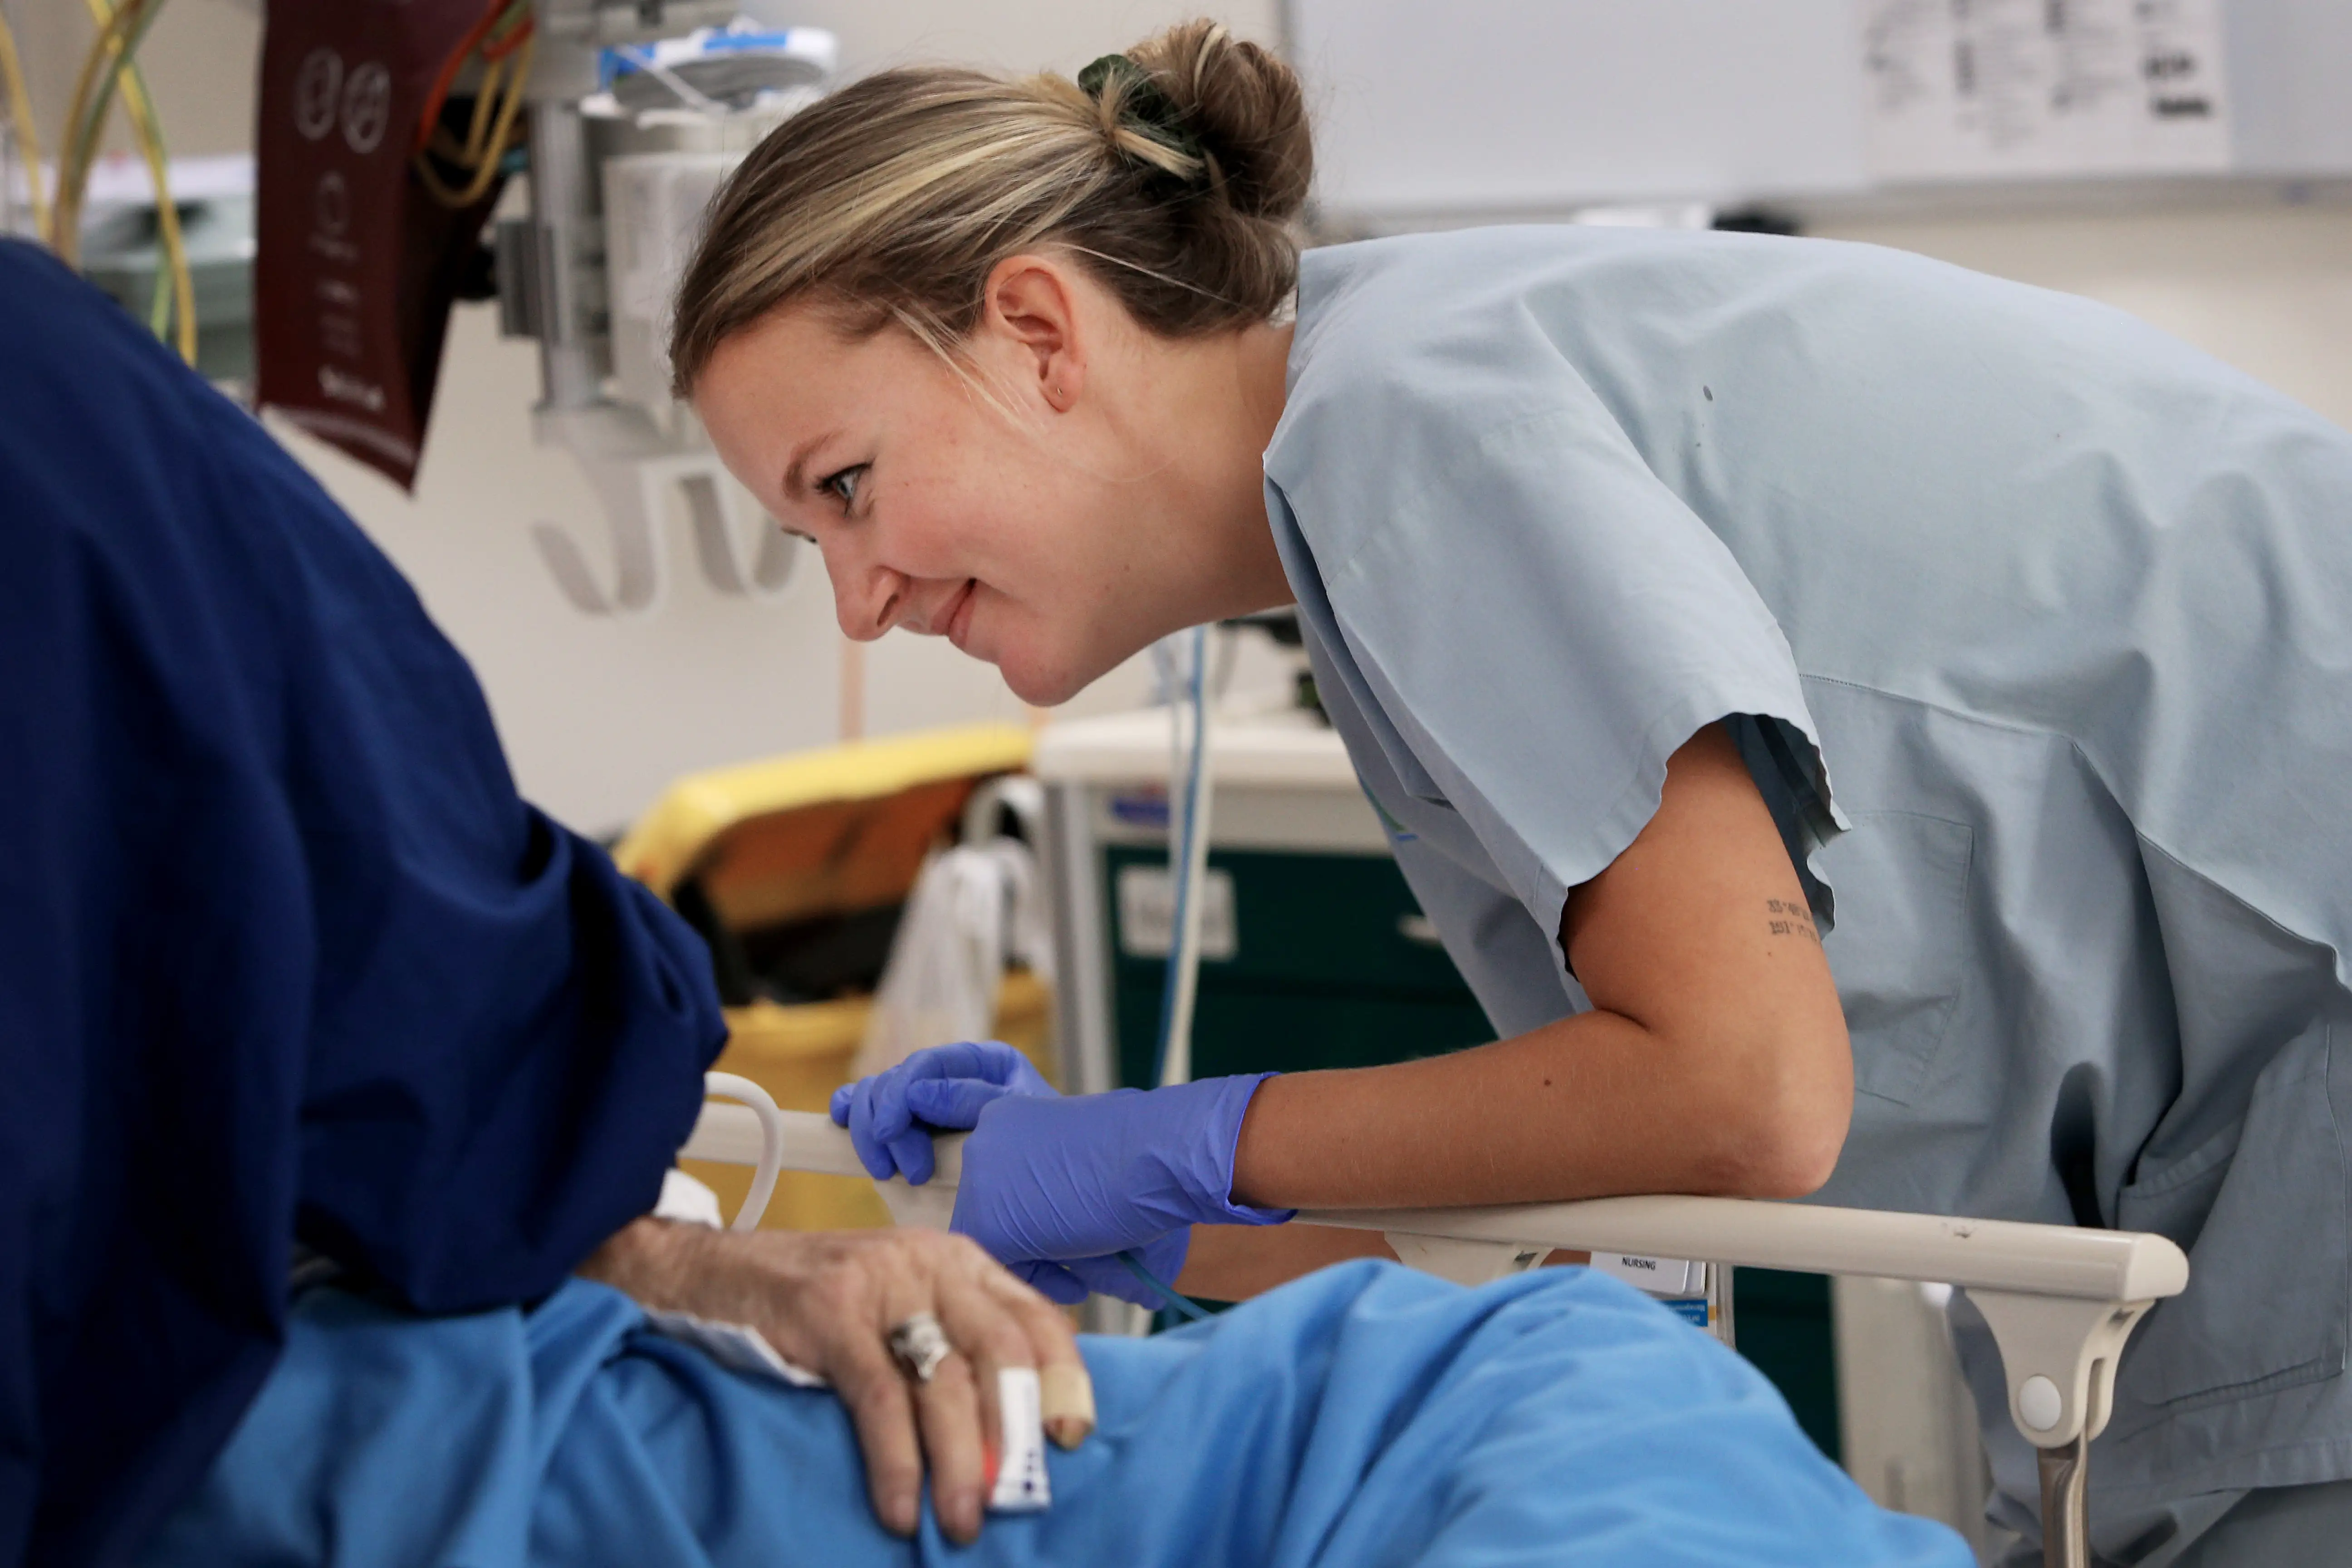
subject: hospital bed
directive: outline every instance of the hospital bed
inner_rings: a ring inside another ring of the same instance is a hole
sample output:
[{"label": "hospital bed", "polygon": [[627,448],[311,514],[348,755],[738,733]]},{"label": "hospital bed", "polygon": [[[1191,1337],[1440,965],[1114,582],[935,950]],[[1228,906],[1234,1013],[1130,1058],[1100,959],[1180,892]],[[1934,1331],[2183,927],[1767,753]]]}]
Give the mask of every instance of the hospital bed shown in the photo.
[{"label": "hospital bed", "polygon": [[[1568,1203],[1434,1210],[1301,1212],[1300,1222],[1381,1232],[1404,1262],[1464,1284],[1481,1284],[1536,1266],[1553,1249],[1606,1253],[1660,1253],[1741,1266],[1941,1283],[1965,1289],[1990,1326],[2003,1360],[2011,1420],[2039,1455],[2045,1568],[2089,1568],[2086,1526],[2087,1452],[2110,1416],[2115,1368],[2132,1329],[2158,1300],[2180,1293],[2188,1282],[2188,1259],[2174,1243],[2156,1235],[1719,1198],[1636,1195]],[[706,1105],[683,1155],[756,1167],[736,1228],[755,1225],[781,1171],[865,1175],[847,1135],[822,1113],[781,1111],[760,1086],[729,1074],[710,1074]],[[962,1138],[940,1137],[935,1179],[919,1188],[898,1178],[876,1184],[896,1224],[946,1228],[954,1205]]]}]

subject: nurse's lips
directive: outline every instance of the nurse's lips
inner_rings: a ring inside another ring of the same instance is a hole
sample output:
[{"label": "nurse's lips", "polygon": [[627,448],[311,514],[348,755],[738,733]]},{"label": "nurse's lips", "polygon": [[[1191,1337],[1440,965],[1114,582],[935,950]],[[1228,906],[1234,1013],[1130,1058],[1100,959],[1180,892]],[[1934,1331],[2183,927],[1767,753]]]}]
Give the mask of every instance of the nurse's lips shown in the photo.
[{"label": "nurse's lips", "polygon": [[976,595],[977,580],[968,580],[956,597],[950,601],[942,628],[948,640],[961,651],[966,651],[963,639],[969,629],[971,612]]}]

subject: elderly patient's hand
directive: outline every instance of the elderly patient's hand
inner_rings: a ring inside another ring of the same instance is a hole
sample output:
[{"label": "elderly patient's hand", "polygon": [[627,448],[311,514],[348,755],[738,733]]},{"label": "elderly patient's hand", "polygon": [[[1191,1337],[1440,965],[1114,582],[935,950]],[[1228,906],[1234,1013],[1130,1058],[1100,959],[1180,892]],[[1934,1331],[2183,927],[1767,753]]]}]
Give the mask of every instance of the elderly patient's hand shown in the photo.
[{"label": "elderly patient's hand", "polygon": [[[580,1269],[654,1307],[754,1327],[788,1360],[824,1374],[839,1393],[857,1428],[876,1512],[888,1529],[908,1535],[917,1527],[924,1455],[930,1459],[934,1508],[944,1531],[961,1542],[977,1537],[996,1433],[999,1368],[1036,1367],[1041,1374],[1047,1432],[1066,1447],[1082,1441],[1094,1424],[1091,1387],[1067,1318],[961,1236],[916,1229],[816,1233],[729,1232],[648,1218],[618,1232]],[[886,1346],[889,1330],[922,1311],[936,1315],[954,1350],[928,1383],[914,1383]]]}]

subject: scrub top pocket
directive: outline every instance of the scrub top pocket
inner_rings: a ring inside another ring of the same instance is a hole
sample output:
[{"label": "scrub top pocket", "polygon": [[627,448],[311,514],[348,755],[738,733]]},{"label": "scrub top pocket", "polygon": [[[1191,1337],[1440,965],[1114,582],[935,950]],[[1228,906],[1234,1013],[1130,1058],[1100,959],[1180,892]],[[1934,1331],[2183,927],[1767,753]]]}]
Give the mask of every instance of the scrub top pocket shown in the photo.
[{"label": "scrub top pocket", "polygon": [[1894,811],[1858,814],[1846,832],[1812,853],[1812,868],[1837,893],[1838,923],[1822,940],[1852,1039],[1857,1090],[1907,1105],[1917,1097],[1951,1023],[1966,968],[1965,929],[1974,835],[1969,824],[1916,813]]},{"label": "scrub top pocket", "polygon": [[[2347,1348],[2347,1244],[2345,1157],[2328,1089],[2336,1028],[2321,1018],[2284,1047],[2257,1081],[2244,1120],[2119,1191],[2117,1227],[2168,1235],[2190,1253],[2189,1289],[2154,1310],[2127,1349],[2115,1422],[2118,1439],[2179,1409],[2260,1394],[2337,1375],[2344,1370]],[[2295,1245],[2280,1247],[2281,1227],[2293,1227]]]}]

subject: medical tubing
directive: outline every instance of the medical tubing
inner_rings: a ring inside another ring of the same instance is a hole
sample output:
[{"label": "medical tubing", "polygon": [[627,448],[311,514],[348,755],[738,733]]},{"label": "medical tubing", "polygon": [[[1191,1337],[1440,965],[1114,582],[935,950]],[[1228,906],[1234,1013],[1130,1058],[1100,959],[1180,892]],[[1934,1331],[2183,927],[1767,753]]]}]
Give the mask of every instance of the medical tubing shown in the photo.
[{"label": "medical tubing", "polygon": [[[1182,791],[1181,834],[1171,836],[1171,874],[1173,886],[1171,946],[1163,989],[1160,1039],[1155,1052],[1152,1082],[1158,1088],[1191,1080],[1192,1074],[1191,1034],[1196,995],[1203,900],[1202,891],[1209,837],[1208,822],[1212,797],[1207,691],[1207,626],[1194,627],[1190,695],[1192,718],[1192,746]],[[1181,730],[1181,716],[1171,706],[1171,727]]]},{"label": "medical tubing", "polygon": [[1212,1315],[1191,1299],[1180,1293],[1149,1268],[1136,1251],[1129,1249],[1115,1254],[1117,1259],[1135,1277],[1161,1298],[1167,1307],[1192,1321],[1207,1321]]},{"label": "medical tubing", "polygon": [[615,51],[625,59],[670,89],[683,106],[696,111],[715,116],[724,116],[728,111],[725,107],[700,92],[677,74],[658,62],[652,45],[635,47],[625,47]]},{"label": "medical tubing", "polygon": [[1155,656],[1166,653],[1162,677],[1171,715],[1171,745],[1169,798],[1169,877],[1171,894],[1170,947],[1163,967],[1163,983],[1149,1087],[1164,1087],[1176,1007],[1177,980],[1181,964],[1181,938],[1186,910],[1185,868],[1190,865],[1191,794],[1192,761],[1187,758],[1175,653],[1156,645]]},{"label": "medical tubing", "polygon": [[1193,700],[1194,742],[1188,798],[1183,917],[1177,932],[1180,942],[1174,1013],[1171,1022],[1168,1072],[1177,1081],[1189,1081],[1192,1076],[1192,1038],[1206,900],[1205,878],[1214,788],[1213,740],[1210,721],[1209,627],[1202,626],[1195,631]]}]

